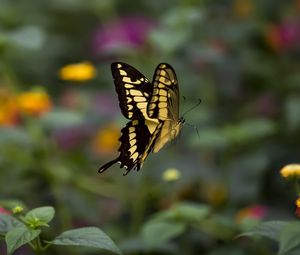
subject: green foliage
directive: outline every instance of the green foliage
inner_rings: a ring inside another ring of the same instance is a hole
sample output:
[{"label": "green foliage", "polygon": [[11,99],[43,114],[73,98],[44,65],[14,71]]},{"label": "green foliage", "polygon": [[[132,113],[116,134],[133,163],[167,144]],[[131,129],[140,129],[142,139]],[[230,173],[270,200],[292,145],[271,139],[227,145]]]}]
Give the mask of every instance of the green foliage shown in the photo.
[{"label": "green foliage", "polygon": [[7,250],[8,254],[11,254],[17,249],[23,245],[28,243],[35,239],[41,232],[41,231],[39,228],[38,230],[32,229],[28,229],[27,227],[23,226],[21,227],[17,227],[12,229],[6,233],[5,238],[7,246]]},{"label": "green foliage", "polygon": [[[113,252],[120,255],[119,250],[102,231],[112,238],[125,254],[142,254],[265,255],[274,254],[277,243],[279,254],[298,254],[299,249],[296,217],[299,213],[294,201],[300,193],[299,183],[289,182],[280,177],[280,169],[286,164],[299,162],[300,102],[300,42],[299,1],[236,0],[228,1],[156,1],[82,0],[22,1],[0,0],[0,254],[5,254],[5,241],[11,254],[18,246],[21,254],[28,254],[27,249],[48,254],[89,254]],[[180,92],[180,113],[187,122],[178,138],[156,154],[150,154],[139,172],[132,171],[124,178],[116,165],[100,176],[97,169],[118,154],[118,140],[121,128],[127,123],[121,112],[109,65],[115,61],[122,61],[134,66],[151,80],[156,66],[162,62],[170,63],[176,71]],[[88,63],[95,69],[96,77],[89,75],[86,68],[71,72],[73,79],[62,77],[63,67],[78,63]],[[171,181],[163,177],[166,170],[175,168],[178,177]],[[189,112],[200,98],[201,104]],[[43,206],[27,211],[26,205],[32,207]],[[86,228],[82,226],[101,226],[101,228]],[[24,211],[13,210],[20,205]],[[89,247],[93,249],[80,248],[75,245]]]},{"label": "green foliage", "polygon": [[98,228],[94,227],[87,227],[83,228],[75,229],[63,232],[62,234],[58,236],[52,241],[50,243],[57,245],[65,245],[82,246],[89,247],[98,248],[102,250],[109,251],[116,254],[122,254],[122,253],[119,249],[114,243],[103,231]]},{"label": "green foliage", "polygon": [[278,255],[289,255],[298,254],[300,251],[300,242],[298,237],[299,233],[299,229],[300,225],[299,222],[272,221],[268,222],[265,222],[257,226],[250,232],[245,233],[239,236],[259,236],[271,239],[279,243],[279,248]]},{"label": "green foliage", "polygon": [[64,232],[51,241],[42,240],[40,236],[42,232],[42,227],[49,227],[48,223],[53,219],[55,212],[54,208],[50,206],[46,206],[33,209],[26,213],[25,215],[21,214],[16,218],[12,216],[4,214],[0,214],[0,233],[5,235],[5,240],[7,247],[7,252],[9,255],[14,253],[17,249],[26,244],[29,244],[34,251],[38,254],[42,254],[52,245],[57,245],[80,246],[94,248],[107,251],[112,253],[121,255],[122,253],[110,238],[101,230],[95,227],[87,227],[70,230]]}]

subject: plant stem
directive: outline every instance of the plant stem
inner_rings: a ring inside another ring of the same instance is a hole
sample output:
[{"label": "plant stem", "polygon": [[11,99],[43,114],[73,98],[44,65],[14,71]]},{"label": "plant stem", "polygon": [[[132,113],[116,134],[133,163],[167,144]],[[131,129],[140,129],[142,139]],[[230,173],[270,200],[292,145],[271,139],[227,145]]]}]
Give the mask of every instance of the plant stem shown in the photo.
[{"label": "plant stem", "polygon": [[142,222],[143,222],[143,218],[146,206],[147,200],[146,202],[148,190],[147,179],[146,175],[144,175],[141,180],[139,185],[139,189],[137,193],[139,195],[135,200],[132,207],[132,220],[131,229],[132,233],[136,233],[139,229]]},{"label": "plant stem", "polygon": [[35,245],[32,246],[36,255],[41,255],[43,254],[45,249],[42,245],[41,240],[39,235],[34,241]]},{"label": "plant stem", "polygon": [[296,178],[295,183],[296,191],[299,198],[300,196],[300,185],[299,180],[300,182],[299,178]]}]

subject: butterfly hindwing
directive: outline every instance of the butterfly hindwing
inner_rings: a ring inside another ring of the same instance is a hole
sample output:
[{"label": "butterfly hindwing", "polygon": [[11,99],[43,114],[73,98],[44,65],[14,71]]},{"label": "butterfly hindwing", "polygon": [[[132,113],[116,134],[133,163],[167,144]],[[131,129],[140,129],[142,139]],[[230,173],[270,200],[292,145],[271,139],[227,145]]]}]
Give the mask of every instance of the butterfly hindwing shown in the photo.
[{"label": "butterfly hindwing", "polygon": [[152,95],[148,104],[147,112],[150,118],[156,118],[160,120],[168,120],[166,119],[178,120],[179,110],[179,94],[178,83],[176,75],[174,69],[170,65],[165,63],[162,63],[156,68],[153,80],[153,88]]},{"label": "butterfly hindwing", "polygon": [[146,77],[137,70],[131,66],[127,64],[120,62],[112,63],[111,68],[116,90],[118,95],[120,108],[124,116],[129,119],[142,119],[147,117],[147,105],[153,89],[153,86]]},{"label": "butterfly hindwing", "polygon": [[103,172],[114,163],[119,162],[120,164],[120,168],[125,167],[126,169],[125,176],[131,169],[136,168],[134,169],[139,170],[143,163],[145,159],[152,150],[151,146],[153,143],[153,136],[150,131],[149,127],[146,124],[144,120],[135,120],[128,122],[126,126],[121,130],[122,134],[119,140],[121,144],[118,150],[120,155],[114,160],[101,167],[98,172]]}]

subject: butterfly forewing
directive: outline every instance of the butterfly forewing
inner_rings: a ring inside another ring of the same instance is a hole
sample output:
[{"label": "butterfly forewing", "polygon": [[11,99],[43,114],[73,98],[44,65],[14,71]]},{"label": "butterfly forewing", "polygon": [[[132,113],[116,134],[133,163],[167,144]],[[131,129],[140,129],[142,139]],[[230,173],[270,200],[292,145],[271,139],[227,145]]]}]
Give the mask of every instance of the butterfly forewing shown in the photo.
[{"label": "butterfly forewing", "polygon": [[118,95],[120,108],[124,116],[129,119],[143,119],[147,117],[147,105],[153,89],[153,87],[146,77],[137,70],[128,64],[117,62],[111,65],[112,74],[114,79],[115,87]]},{"label": "butterfly forewing", "polygon": [[176,75],[174,70],[169,64],[163,63],[156,68],[153,80],[153,88],[152,95],[148,104],[147,112],[150,118],[156,118],[160,120],[166,120],[168,119],[177,120],[179,115],[179,94],[178,83]]}]

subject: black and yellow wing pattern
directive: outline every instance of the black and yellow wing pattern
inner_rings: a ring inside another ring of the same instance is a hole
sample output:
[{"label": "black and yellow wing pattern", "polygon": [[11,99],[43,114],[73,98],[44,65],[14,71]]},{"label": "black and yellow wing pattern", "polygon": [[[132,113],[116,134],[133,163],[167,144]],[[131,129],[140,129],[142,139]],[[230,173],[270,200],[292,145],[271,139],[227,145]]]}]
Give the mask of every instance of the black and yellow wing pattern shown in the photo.
[{"label": "black and yellow wing pattern", "polygon": [[121,144],[119,148],[119,156],[113,160],[100,167],[99,172],[101,173],[117,162],[120,163],[120,167],[126,168],[125,176],[131,169],[139,170],[150,152],[157,152],[169,141],[175,138],[179,133],[184,122],[183,118],[179,118],[179,94],[178,83],[174,69],[169,65],[165,63],[159,64],[155,71],[152,83],[136,69],[129,65],[121,62],[116,62],[111,65],[112,72],[121,110],[124,116],[130,120],[125,127],[121,130],[122,134],[119,140]]}]

